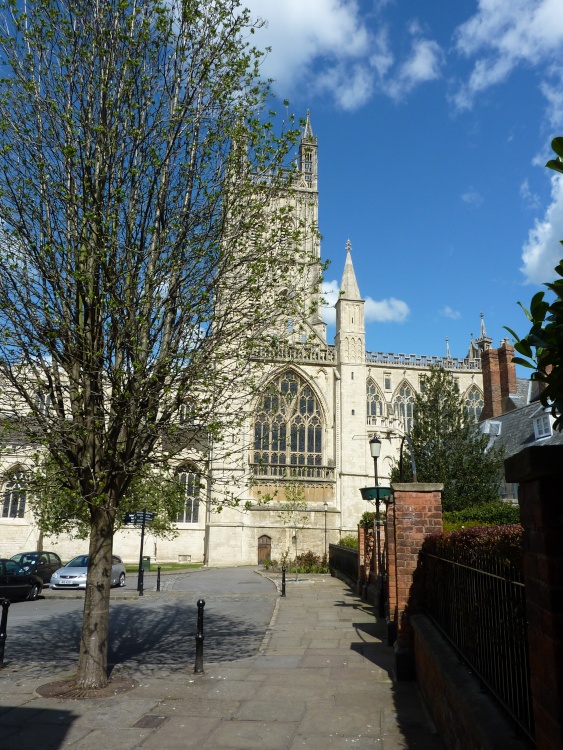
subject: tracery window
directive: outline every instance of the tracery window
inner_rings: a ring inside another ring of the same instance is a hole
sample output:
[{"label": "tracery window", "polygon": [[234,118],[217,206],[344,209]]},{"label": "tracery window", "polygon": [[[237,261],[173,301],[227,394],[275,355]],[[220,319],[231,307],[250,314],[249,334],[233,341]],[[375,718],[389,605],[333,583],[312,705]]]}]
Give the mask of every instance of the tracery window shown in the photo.
[{"label": "tracery window", "polygon": [[367,408],[367,413],[368,421],[373,417],[381,417],[384,413],[384,399],[380,390],[373,380],[370,378],[367,382],[366,388]]},{"label": "tracery window", "polygon": [[412,387],[407,381],[403,381],[397,390],[393,402],[393,409],[395,416],[401,420],[404,428],[409,434],[412,429],[415,400],[415,393]]},{"label": "tracery window", "polygon": [[198,523],[199,512],[201,481],[200,476],[191,468],[187,467],[182,469],[178,473],[178,480],[183,485],[185,493],[185,503],[183,511],[178,516],[177,522],[182,523]]},{"label": "tracery window", "polygon": [[484,399],[483,394],[477,386],[472,385],[467,392],[465,399],[465,405],[470,421],[475,423],[479,421],[484,405]]},{"label": "tracery window", "polygon": [[322,466],[322,450],[323,420],[320,406],[310,386],[298,375],[290,370],[281,374],[269,384],[260,399],[254,421],[254,443],[253,462],[257,464],[294,467],[305,466]]},{"label": "tracery window", "polygon": [[5,479],[3,487],[3,496],[2,517],[7,518],[24,518],[26,499],[26,494],[24,472],[20,470],[11,473]]}]

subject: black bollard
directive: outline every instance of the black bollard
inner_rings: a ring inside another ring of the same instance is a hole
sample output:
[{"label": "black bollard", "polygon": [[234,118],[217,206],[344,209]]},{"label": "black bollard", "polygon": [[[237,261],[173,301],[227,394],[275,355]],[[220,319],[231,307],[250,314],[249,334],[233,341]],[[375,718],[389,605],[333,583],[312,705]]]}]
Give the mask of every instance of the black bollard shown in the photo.
[{"label": "black bollard", "polygon": [[161,588],[161,566],[158,566],[157,571],[157,589],[156,587],[157,592],[160,592]]},{"label": "black bollard", "polygon": [[197,601],[198,613],[196,643],[196,654],[194,672],[196,674],[204,674],[203,663],[203,645],[204,641],[203,624],[203,614],[205,603],[203,599]]},{"label": "black bollard", "polygon": [[138,590],[139,596],[143,596],[144,594],[144,569],[141,567],[139,571],[138,586]]},{"label": "black bollard", "polygon": [[286,566],[282,564],[282,581],[281,596],[284,597],[286,596]]},{"label": "black bollard", "polygon": [[8,610],[10,606],[10,601],[7,599],[3,599],[1,603],[2,608],[2,612],[0,622],[0,667],[3,667],[4,657],[5,644],[7,636],[7,626]]}]

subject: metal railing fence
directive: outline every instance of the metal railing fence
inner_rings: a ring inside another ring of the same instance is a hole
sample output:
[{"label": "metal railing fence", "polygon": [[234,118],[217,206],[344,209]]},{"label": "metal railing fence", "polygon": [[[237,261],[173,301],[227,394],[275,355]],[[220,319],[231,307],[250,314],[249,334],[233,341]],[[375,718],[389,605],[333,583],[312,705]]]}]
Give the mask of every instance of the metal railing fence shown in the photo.
[{"label": "metal railing fence", "polygon": [[530,686],[525,605],[525,588],[521,572],[516,570],[504,560],[486,557],[478,558],[460,555],[456,560],[421,552],[425,594],[424,604],[426,613],[452,644],[469,667],[503,706],[528,737],[533,739],[534,733]]},{"label": "metal railing fence", "polygon": [[358,577],[358,563],[359,553],[357,549],[333,544],[329,544],[329,566],[331,570],[336,570],[344,574],[353,581],[357,583]]}]

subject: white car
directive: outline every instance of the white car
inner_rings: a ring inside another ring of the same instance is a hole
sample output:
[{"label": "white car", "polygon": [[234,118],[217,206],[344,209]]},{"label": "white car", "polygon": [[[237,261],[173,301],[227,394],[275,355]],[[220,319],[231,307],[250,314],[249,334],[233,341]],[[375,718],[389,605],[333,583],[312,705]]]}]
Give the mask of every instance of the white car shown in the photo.
[{"label": "white car", "polygon": [[[53,573],[50,582],[50,588],[55,589],[85,589],[87,576],[88,564],[88,555],[79,555]],[[110,585],[115,586],[124,587],[126,579],[125,566],[121,558],[115,555],[112,556],[111,580]]]}]

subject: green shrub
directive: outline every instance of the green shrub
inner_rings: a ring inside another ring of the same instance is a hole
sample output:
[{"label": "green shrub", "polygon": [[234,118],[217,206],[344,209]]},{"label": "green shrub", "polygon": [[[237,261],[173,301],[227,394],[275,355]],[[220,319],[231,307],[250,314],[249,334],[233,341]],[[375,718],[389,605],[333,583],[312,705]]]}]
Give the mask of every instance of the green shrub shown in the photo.
[{"label": "green shrub", "polygon": [[276,560],[270,559],[266,559],[268,560],[264,560],[261,564],[266,570],[275,569],[278,567],[278,563]]},{"label": "green shrub", "polygon": [[446,533],[430,535],[425,540],[422,547],[422,552],[432,554],[452,560],[458,561],[481,568],[487,568],[487,560],[500,560],[504,565],[513,567],[518,570],[522,570],[522,562],[523,548],[522,544],[523,528],[518,524],[482,527],[474,527]]},{"label": "green shrub", "polygon": [[357,535],[350,535],[341,538],[338,543],[341,546],[358,549],[358,539]]},{"label": "green shrub", "polygon": [[465,528],[479,526],[492,526],[512,524],[518,524],[520,519],[519,514],[519,507],[501,501],[484,503],[480,505],[453,512],[445,512],[443,515],[445,532]]},{"label": "green shrub", "polygon": [[[359,525],[365,529],[366,528],[373,529],[376,518],[376,514],[375,511],[367,511],[363,513],[363,514],[360,520]],[[381,517],[381,510],[380,512],[380,519]]]},{"label": "green shrub", "polygon": [[326,553],[322,557],[309,550],[308,552],[297,555],[295,559],[289,563],[288,571],[294,573],[329,573],[329,568]]}]

